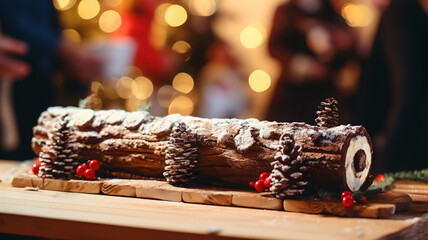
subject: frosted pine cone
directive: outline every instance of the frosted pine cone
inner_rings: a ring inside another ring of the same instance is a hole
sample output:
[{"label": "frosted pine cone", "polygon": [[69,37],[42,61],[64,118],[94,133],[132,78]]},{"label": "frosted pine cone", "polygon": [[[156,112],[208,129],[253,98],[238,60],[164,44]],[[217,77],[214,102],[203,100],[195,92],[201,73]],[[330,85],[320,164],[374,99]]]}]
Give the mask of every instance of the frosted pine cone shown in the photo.
[{"label": "frosted pine cone", "polygon": [[320,106],[318,106],[319,111],[316,112],[318,116],[315,120],[318,126],[321,127],[328,128],[336,126],[339,124],[338,117],[339,119],[339,115],[337,106],[338,102],[333,98],[329,98],[322,102]]},{"label": "frosted pine cone", "polygon": [[183,185],[190,182],[191,180],[196,178],[195,168],[198,160],[197,149],[194,145],[196,141],[196,136],[188,131],[187,127],[185,123],[180,123],[174,127],[171,133],[170,138],[166,152],[165,159],[166,166],[163,174],[166,179],[168,183],[175,185]]},{"label": "frosted pine cone", "polygon": [[48,178],[52,177],[62,179],[72,179],[75,175],[75,169],[80,163],[74,160],[77,158],[77,154],[74,154],[69,144],[69,143],[73,142],[69,139],[70,131],[69,126],[68,126],[70,119],[67,115],[61,117],[59,122],[55,125],[54,129],[55,133],[52,137],[51,141],[50,146],[51,151],[46,153],[40,153],[40,157],[41,165],[39,172],[39,176]]},{"label": "frosted pine cone", "polygon": [[301,156],[302,154],[301,149],[301,145],[295,143],[291,135],[287,135],[283,134],[280,139],[280,147],[275,157],[275,161],[272,162],[273,169],[270,176],[271,180],[271,186],[269,190],[278,198],[282,198],[289,196],[300,195],[304,193],[308,184],[306,177],[307,168],[306,163]]}]

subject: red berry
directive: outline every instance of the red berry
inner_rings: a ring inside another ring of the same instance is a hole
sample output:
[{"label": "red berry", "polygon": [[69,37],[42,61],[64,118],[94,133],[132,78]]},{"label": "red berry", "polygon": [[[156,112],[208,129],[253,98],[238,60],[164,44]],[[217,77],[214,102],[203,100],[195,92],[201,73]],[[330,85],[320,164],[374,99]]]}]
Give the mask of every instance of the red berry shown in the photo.
[{"label": "red berry", "polygon": [[342,198],[348,195],[352,195],[353,194],[349,191],[344,191],[343,193],[342,191],[341,198]]},{"label": "red berry", "polygon": [[94,169],[92,170],[97,171],[99,169],[100,165],[98,161],[96,160],[91,160],[89,163],[89,168]]},{"label": "red berry", "polygon": [[331,196],[327,196],[326,198],[329,202],[331,200]]},{"label": "red berry", "polygon": [[383,174],[378,174],[375,179],[374,181],[377,182],[382,182],[386,179],[385,178]]},{"label": "red berry", "polygon": [[265,189],[264,180],[260,180],[256,181],[255,185],[255,189],[259,192],[264,191]]},{"label": "red berry", "polygon": [[264,185],[266,188],[270,188],[271,184],[271,178],[266,178],[268,179],[264,180]]},{"label": "red berry", "polygon": [[346,195],[346,196],[342,198],[342,205],[345,207],[350,207],[354,204],[354,200],[352,196],[353,195]]},{"label": "red berry", "polygon": [[264,172],[259,176],[259,180],[264,180],[268,178],[269,176],[269,174],[265,172]]},{"label": "red berry", "polygon": [[84,163],[77,167],[76,171],[77,175],[81,176],[82,178],[85,174],[86,169],[87,171],[87,165]]},{"label": "red berry", "polygon": [[32,166],[32,172],[36,175],[38,176],[39,168],[41,166],[36,164],[38,163],[34,163]]},{"label": "red berry", "polygon": [[251,181],[249,184],[249,186],[254,187],[255,186],[255,182]]},{"label": "red berry", "polygon": [[85,178],[88,179],[93,179],[97,176],[96,175],[94,170],[89,168],[90,169],[86,169],[84,173]]},{"label": "red berry", "polygon": [[37,158],[35,165],[36,164],[39,166],[41,166],[41,163],[40,158]]},{"label": "red berry", "polygon": [[367,203],[368,201],[366,197],[362,197],[361,200],[362,203]]}]

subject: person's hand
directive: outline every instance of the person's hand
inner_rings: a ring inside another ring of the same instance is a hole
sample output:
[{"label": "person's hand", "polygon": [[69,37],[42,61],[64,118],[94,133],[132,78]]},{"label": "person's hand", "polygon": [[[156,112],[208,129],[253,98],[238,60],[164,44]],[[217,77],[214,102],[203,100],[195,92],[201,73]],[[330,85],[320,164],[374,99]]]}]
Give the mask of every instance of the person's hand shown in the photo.
[{"label": "person's hand", "polygon": [[25,55],[28,51],[28,45],[24,42],[2,35],[0,35],[0,80],[2,79],[19,80],[27,76],[30,72],[30,68],[29,64],[19,60],[17,60],[12,56],[17,55]]},{"label": "person's hand", "polygon": [[97,77],[101,76],[102,72],[103,63],[102,59],[88,49],[81,45],[72,44],[67,42],[60,43],[59,56],[68,72],[82,82],[89,82],[93,80]]}]

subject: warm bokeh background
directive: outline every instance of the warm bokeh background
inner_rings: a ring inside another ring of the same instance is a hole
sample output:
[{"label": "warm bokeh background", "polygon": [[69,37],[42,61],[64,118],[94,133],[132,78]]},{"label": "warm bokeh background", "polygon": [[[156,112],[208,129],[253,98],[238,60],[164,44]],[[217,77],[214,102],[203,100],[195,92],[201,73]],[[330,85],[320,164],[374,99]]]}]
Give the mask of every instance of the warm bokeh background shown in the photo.
[{"label": "warm bokeh background", "polygon": [[[252,0],[218,1],[214,0],[186,0],[182,1],[140,0],[129,1],[119,0],[54,0],[55,6],[59,13],[63,29],[63,36],[72,42],[85,44],[97,50],[107,58],[108,66],[104,78],[91,82],[90,91],[97,92],[103,101],[104,108],[123,108],[129,111],[135,111],[140,103],[152,102],[151,112],[156,115],[176,113],[214,117],[254,117],[263,119],[280,71],[278,62],[270,56],[268,49],[268,40],[275,11],[278,6],[287,1],[281,0],[264,1]],[[367,0],[356,3],[344,0],[336,0],[332,2],[335,8],[356,31],[361,55],[367,54],[378,22],[379,12]],[[68,89],[59,93],[60,105],[77,105],[77,100],[83,93],[70,92],[63,75],[57,74],[55,81],[59,89]],[[341,81],[342,87],[350,94],[354,94],[361,66],[353,64],[345,69]],[[313,48],[322,47],[322,41],[314,41]]]}]

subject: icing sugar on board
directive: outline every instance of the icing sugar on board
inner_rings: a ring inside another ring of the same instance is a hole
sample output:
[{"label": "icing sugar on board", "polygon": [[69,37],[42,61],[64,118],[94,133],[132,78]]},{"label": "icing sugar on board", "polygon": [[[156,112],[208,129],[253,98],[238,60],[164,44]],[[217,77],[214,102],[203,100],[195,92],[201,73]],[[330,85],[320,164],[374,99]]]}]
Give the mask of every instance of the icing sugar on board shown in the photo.
[{"label": "icing sugar on board", "polygon": [[30,187],[38,189],[98,194],[101,193],[108,195],[134,197],[154,199],[170,201],[214,205],[243,207],[309,213],[354,217],[381,218],[388,218],[395,214],[396,210],[404,211],[409,207],[412,200],[407,194],[395,192],[389,192],[381,194],[378,198],[372,198],[368,204],[357,204],[349,208],[344,208],[340,202],[308,199],[295,200],[282,200],[272,197],[266,193],[262,193],[206,187],[190,188],[175,187],[163,181],[149,180],[104,179],[97,181],[75,180],[42,179],[35,176],[29,170],[16,176],[12,182],[12,186],[17,187]]}]

